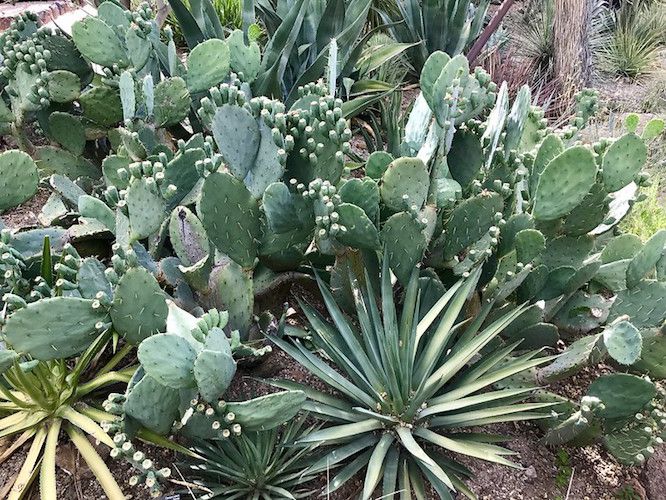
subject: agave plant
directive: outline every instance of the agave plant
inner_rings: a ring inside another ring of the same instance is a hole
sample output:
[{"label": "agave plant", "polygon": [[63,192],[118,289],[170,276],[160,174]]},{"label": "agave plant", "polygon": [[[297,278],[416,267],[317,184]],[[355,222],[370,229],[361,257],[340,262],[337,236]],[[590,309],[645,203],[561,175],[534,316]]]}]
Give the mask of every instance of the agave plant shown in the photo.
[{"label": "agave plant", "polygon": [[354,458],[328,483],[327,492],[335,491],[358,472],[366,469],[362,499],[370,499],[376,487],[382,482],[382,498],[393,498],[396,491],[423,499],[427,480],[442,499],[452,499],[456,490],[474,498],[463,480],[470,472],[449,456],[448,452],[458,453],[509,466],[518,467],[506,457],[514,453],[495,444],[491,437],[476,433],[460,433],[456,429],[496,423],[542,418],[549,403],[521,403],[533,388],[493,387],[506,378],[547,361],[549,357],[537,357],[539,350],[510,358],[517,343],[491,351],[490,343],[523,312],[520,307],[498,319],[485,322],[492,305],[486,302],[472,318],[458,320],[481,272],[478,268],[439,297],[432,307],[420,314],[420,304],[431,302],[420,291],[419,271],[415,268],[405,290],[402,311],[398,316],[388,265],[384,257],[378,297],[366,270],[364,284],[350,276],[350,285],[355,300],[356,322],[347,319],[324,284],[319,285],[332,325],[309,304],[300,303],[309,322],[313,343],[343,373],[344,377],[298,341],[292,343],[278,336],[271,337],[275,343],[339,394],[334,397],[290,381],[271,381],[278,387],[303,388],[310,400],[304,408],[327,423],[324,427],[301,438],[299,443],[317,443],[335,448],[325,459],[331,468],[341,466],[345,458]]},{"label": "agave plant", "polygon": [[438,51],[442,51],[452,56],[462,53],[476,40],[483,28],[485,18],[490,2],[486,0],[475,3],[469,1],[453,2],[446,0],[441,0],[422,2],[418,0],[397,0],[396,5],[399,12],[397,16],[389,11],[383,11],[379,8],[384,22],[389,26],[389,30],[394,39],[400,42],[419,44],[407,52],[415,70],[419,73],[431,53]]},{"label": "agave plant", "polygon": [[311,497],[313,490],[306,485],[321,471],[312,468],[312,454],[318,445],[294,446],[295,442],[313,432],[318,426],[305,426],[305,415],[293,419],[281,426],[265,431],[247,432],[235,439],[196,442],[191,450],[199,456],[189,463],[189,475],[195,478],[195,482],[210,491],[202,499],[223,499],[227,500],[242,499],[298,499]]},{"label": "agave plant", "polygon": [[108,332],[101,335],[76,361],[72,368],[64,358],[46,361],[10,359],[4,355],[12,351],[0,351],[1,365],[6,369],[0,378],[0,423],[0,437],[14,437],[14,442],[0,457],[0,463],[9,458],[26,443],[31,443],[26,457],[7,498],[12,499],[22,498],[35,478],[39,473],[40,495],[43,500],[56,499],[56,456],[61,430],[66,433],[97,478],[107,496],[111,499],[121,499],[125,498],[115,479],[86,436],[87,435],[113,449],[114,443],[99,424],[114,417],[85,404],[92,392],[120,382],[128,382],[136,367],[128,367],[116,371],[115,367],[124,359],[132,346],[128,344],[116,352],[107,363],[101,366],[95,366],[96,357],[109,346],[112,333]]}]

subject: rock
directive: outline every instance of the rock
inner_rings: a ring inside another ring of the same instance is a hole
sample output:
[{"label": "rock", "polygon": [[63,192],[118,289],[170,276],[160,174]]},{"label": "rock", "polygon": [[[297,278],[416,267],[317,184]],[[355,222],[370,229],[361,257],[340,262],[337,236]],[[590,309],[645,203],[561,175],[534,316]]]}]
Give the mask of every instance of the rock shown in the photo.
[{"label": "rock", "polygon": [[533,481],[537,478],[537,474],[536,470],[534,466],[530,466],[524,471],[524,475],[525,477],[527,482],[529,482]]},{"label": "rock", "polygon": [[664,492],[666,492],[666,447],[659,446],[653,456],[648,459],[644,468],[642,482],[645,487],[648,498],[656,500],[664,497]]}]

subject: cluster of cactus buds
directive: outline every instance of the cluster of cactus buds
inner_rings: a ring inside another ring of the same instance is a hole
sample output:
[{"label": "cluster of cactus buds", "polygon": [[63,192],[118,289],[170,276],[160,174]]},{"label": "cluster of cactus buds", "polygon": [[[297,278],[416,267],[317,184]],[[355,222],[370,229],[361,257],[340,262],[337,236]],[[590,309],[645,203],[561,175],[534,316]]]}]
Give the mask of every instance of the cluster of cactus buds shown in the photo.
[{"label": "cluster of cactus buds", "polygon": [[327,180],[317,178],[307,184],[300,183],[295,179],[290,179],[290,185],[298,194],[314,203],[315,223],[317,230],[316,236],[323,239],[346,233],[348,229],[343,225],[341,225],[339,215],[336,211],[336,206],[341,203],[341,198],[336,192],[336,187]]},{"label": "cluster of cactus buds", "polygon": [[27,82],[23,81],[22,85],[28,84],[29,88],[19,88],[15,85],[9,85],[5,88],[11,96],[18,97],[21,93],[31,104],[33,110],[50,105],[48,85],[49,75],[47,65],[52,56],[51,51],[45,48],[42,43],[45,38],[51,35],[51,30],[47,28],[40,28],[26,36],[26,24],[36,24],[37,18],[34,13],[26,12],[13,21],[10,27],[0,39],[0,53],[2,57],[2,65],[0,69],[0,75],[7,80],[12,80],[19,69],[29,76]]},{"label": "cluster of cactus buds", "polygon": [[25,300],[24,298],[30,288],[29,280],[23,276],[26,266],[25,257],[20,252],[16,250],[12,244],[12,235],[11,231],[7,229],[3,229],[0,233],[0,273],[1,271],[0,291],[3,302],[7,303],[9,308],[20,307]]},{"label": "cluster of cactus buds", "polygon": [[103,408],[109,413],[118,417],[112,421],[101,423],[102,428],[111,436],[115,447],[110,451],[111,458],[121,458],[132,465],[137,473],[129,478],[129,485],[134,487],[142,483],[153,498],[160,497],[163,493],[161,482],[169,478],[172,471],[168,468],[156,469],[153,460],[147,457],[144,452],[136,449],[133,443],[124,431],[123,421],[125,396],[117,393],[111,393],[103,404]]},{"label": "cluster of cactus buds", "polygon": [[124,247],[117,243],[112,246],[113,254],[111,258],[111,267],[107,268],[104,273],[108,281],[113,285],[117,285],[121,277],[126,273],[128,269],[133,268],[138,266],[138,258],[132,247]]},{"label": "cluster of cactus buds", "polygon": [[218,439],[227,439],[234,436],[239,436],[242,431],[241,425],[235,421],[236,417],[234,413],[226,410],[228,404],[224,401],[220,400],[212,404],[199,399],[191,399],[189,408],[185,412],[181,420],[177,422],[175,426],[177,430],[188,427],[188,431],[194,435],[211,435]]},{"label": "cluster of cactus buds", "polygon": [[12,246],[12,236],[10,230],[3,230],[0,239],[0,270],[2,270],[2,280],[0,284],[0,291],[4,292],[1,299],[7,306],[9,311],[15,311],[41,299],[64,295],[77,289],[77,274],[82,261],[80,256],[74,247],[68,243],[63,246],[60,259],[53,267],[53,283],[49,283],[43,276],[39,275],[30,280],[24,277],[27,262],[24,256]]},{"label": "cluster of cactus buds", "polygon": [[142,2],[137,8],[130,11],[124,11],[128,21],[134,23],[139,29],[139,33],[145,37],[151,33],[153,27],[151,22],[154,17],[153,9],[148,2]]}]

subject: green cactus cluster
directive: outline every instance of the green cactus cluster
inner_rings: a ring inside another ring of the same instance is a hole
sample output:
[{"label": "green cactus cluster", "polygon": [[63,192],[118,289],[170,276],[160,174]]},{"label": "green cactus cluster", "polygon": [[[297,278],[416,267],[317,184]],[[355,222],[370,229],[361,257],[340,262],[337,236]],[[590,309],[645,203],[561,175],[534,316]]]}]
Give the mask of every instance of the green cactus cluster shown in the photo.
[{"label": "green cactus cluster", "polygon": [[[558,445],[569,443],[583,445],[598,441],[621,463],[629,465],[643,464],[654,452],[656,446],[663,444],[663,437],[666,430],[665,393],[663,388],[647,379],[627,374],[617,373],[599,377],[590,385],[587,395],[582,398],[578,410],[558,414],[554,422],[547,422],[549,426],[543,440],[548,445]],[[550,396],[545,392],[538,396],[547,401]],[[568,407],[576,408],[572,402]]]}]

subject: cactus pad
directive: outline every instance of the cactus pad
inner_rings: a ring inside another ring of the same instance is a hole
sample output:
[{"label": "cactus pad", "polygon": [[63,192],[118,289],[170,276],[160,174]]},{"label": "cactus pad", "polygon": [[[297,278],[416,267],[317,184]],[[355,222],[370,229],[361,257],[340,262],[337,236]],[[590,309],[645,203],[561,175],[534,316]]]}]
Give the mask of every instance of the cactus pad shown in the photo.
[{"label": "cactus pad", "polygon": [[628,288],[632,288],[640,283],[645,276],[654,271],[655,267],[666,247],[666,229],[661,229],[652,236],[634,256],[627,267],[626,278],[626,284]]},{"label": "cactus pad", "polygon": [[663,360],[666,359],[666,334],[656,329],[642,332],[643,342],[640,359],[631,366],[632,370],[641,373],[646,373],[652,378],[661,380],[666,379],[666,365]]},{"label": "cactus pad", "polygon": [[229,326],[245,334],[249,327],[252,317],[254,303],[253,282],[249,272],[242,269],[236,262],[231,261],[216,268],[211,272],[209,280],[209,287],[214,298],[214,306],[221,310],[226,310],[229,315]]},{"label": "cactus pad", "polygon": [[291,192],[285,183],[275,183],[269,185],[263,193],[262,207],[265,213],[271,230],[279,234],[288,232],[294,230],[313,227],[313,222],[312,211],[307,202],[301,195]]},{"label": "cactus pad", "polygon": [[100,86],[95,86],[81,94],[79,101],[83,111],[83,115],[94,123],[104,127],[110,127],[120,122],[123,118],[122,108],[120,96],[118,89],[102,85]]},{"label": "cactus pad", "polygon": [[36,149],[35,154],[35,158],[37,166],[41,175],[47,175],[58,174],[65,176],[69,179],[76,179],[79,177],[89,177],[94,179],[98,178],[100,173],[98,168],[88,160],[81,156],[76,156],[70,152],[60,148],[52,146],[41,146]]},{"label": "cactus pad", "polygon": [[571,375],[578,372],[582,367],[586,366],[595,355],[600,359],[600,352],[597,347],[598,338],[595,334],[577,340],[573,343],[556,359],[552,363],[538,370],[539,378],[549,382],[554,382],[566,378]]},{"label": "cactus pad", "polygon": [[78,75],[65,70],[57,70],[51,72],[48,77],[47,86],[50,100],[56,103],[68,103],[74,101],[79,97],[81,88],[81,82]]},{"label": "cactus pad", "polygon": [[59,143],[67,150],[76,155],[81,155],[86,143],[85,128],[79,119],[68,113],[58,112],[54,112],[49,115],[48,121],[49,125],[49,135]]},{"label": "cactus pad", "polygon": [[230,65],[230,55],[229,46],[224,41],[217,39],[211,39],[199,44],[189,53],[187,60],[187,83],[191,93],[197,93],[203,92],[220,83],[228,76]]},{"label": "cactus pad", "polygon": [[576,146],[566,150],[549,162],[540,175],[534,194],[533,213],[535,219],[547,221],[559,218],[571,212],[575,207],[581,203],[596,181],[597,169],[593,155],[586,147]]},{"label": "cactus pad", "polygon": [[234,413],[236,417],[235,421],[241,424],[244,429],[250,431],[269,430],[294,417],[300,410],[305,401],[306,397],[305,393],[301,391],[285,391],[267,395],[250,400],[241,402],[228,402],[226,410]]},{"label": "cactus pad", "polygon": [[409,281],[412,272],[415,266],[422,258],[427,245],[427,241],[421,224],[410,214],[405,212],[401,212],[391,216],[383,225],[381,236],[387,252],[391,269],[402,284],[406,286]]},{"label": "cactus pad", "polygon": [[120,65],[127,64],[128,60],[126,52],[120,39],[112,27],[111,27],[98,17],[88,17],[75,23],[72,28],[72,36],[78,50],[88,59],[94,63],[104,66],[110,67],[116,64]]},{"label": "cactus pad", "polygon": [[430,184],[428,171],[421,159],[404,157],[393,161],[388,167],[381,179],[381,196],[386,206],[395,211],[403,211],[415,205],[417,209],[421,208],[425,201],[427,196]]},{"label": "cactus pad", "polygon": [[573,209],[565,219],[562,228],[565,233],[572,236],[582,235],[591,231],[604,222],[608,215],[609,204],[608,195],[602,183],[596,183],[578,206]]},{"label": "cactus pad", "polygon": [[156,184],[152,178],[141,177],[133,179],[128,188],[126,197],[129,221],[130,221],[130,238],[134,241],[146,238],[158,231],[165,218],[165,204]]},{"label": "cactus pad", "polygon": [[124,408],[126,414],[140,423],[145,427],[161,435],[167,434],[171,429],[174,422],[178,417],[178,409],[180,402],[180,391],[164,386],[145,374],[129,391]]},{"label": "cactus pad", "polygon": [[600,416],[607,418],[618,418],[632,416],[641,410],[656,394],[656,388],[653,383],[643,378],[632,375],[620,373],[616,373],[608,375],[604,375],[596,379],[590,386],[588,390],[588,395],[600,399],[606,407],[599,411]]},{"label": "cactus pad", "polygon": [[227,167],[236,178],[243,180],[250,170],[256,157],[261,138],[258,122],[247,109],[229,104],[225,104],[216,110],[211,124],[211,128],[215,141]]},{"label": "cactus pad", "polygon": [[34,302],[10,315],[2,329],[7,341],[17,352],[29,354],[35,359],[46,360],[67,358],[78,354],[88,347],[100,333],[96,325],[108,321],[108,313],[101,307],[93,308],[93,301],[74,297],[55,297]]},{"label": "cactus pad", "polygon": [[634,180],[645,164],[647,157],[647,148],[642,139],[633,133],[628,133],[623,136],[612,144],[605,153],[603,160],[602,178],[608,192],[614,192],[624,187]]},{"label": "cactus pad", "polygon": [[666,318],[666,283],[650,280],[643,280],[632,289],[627,289],[619,291],[611,309],[609,316],[610,321],[624,315],[628,315],[633,325],[640,329],[660,326]]},{"label": "cactus pad", "polygon": [[11,150],[0,153],[0,212],[20,204],[32,197],[36,192],[38,187],[39,177],[36,164],[26,153],[16,150]]},{"label": "cactus pad", "polygon": [[229,174],[217,172],[210,175],[205,179],[198,206],[198,212],[206,231],[216,248],[244,267],[253,267],[257,253],[257,240],[260,235],[260,228],[259,211],[257,203],[241,181]]},{"label": "cactus pad", "polygon": [[637,236],[632,234],[622,234],[611,239],[601,252],[600,258],[604,264],[620,260],[633,258],[642,247],[641,239]]},{"label": "cactus pad", "polygon": [[229,342],[224,332],[219,328],[214,327],[209,330],[203,350],[198,355],[194,364],[194,375],[199,391],[204,399],[209,402],[213,402],[221,398],[231,382],[236,372],[236,363],[233,359]]},{"label": "cactus pad", "polygon": [[250,41],[249,46],[245,44],[242,30],[235,30],[227,37],[226,42],[229,46],[230,58],[230,64],[231,70],[238,74],[242,74],[243,81],[251,82],[258,76],[261,66],[261,54],[259,45],[254,41]]},{"label": "cactus pad", "polygon": [[180,122],[186,118],[190,112],[191,98],[185,82],[182,78],[176,77],[164,79],[155,86],[154,93],[154,116],[155,124],[159,127],[166,127],[174,125]]},{"label": "cactus pad", "polygon": [[640,426],[635,428],[623,429],[604,435],[603,439],[603,443],[607,450],[621,463],[627,465],[638,465],[643,463],[646,458],[654,451],[653,447],[654,441],[652,434]]},{"label": "cactus pad", "polygon": [[174,334],[153,334],[141,342],[137,351],[139,360],[147,375],[151,377],[161,384],[174,389],[186,388],[196,386],[193,371],[198,350],[185,338]]},{"label": "cactus pad", "polygon": [[360,207],[371,221],[376,221],[379,214],[379,209],[380,195],[377,183],[369,179],[362,179],[352,178],[345,182],[340,188],[338,192],[343,203],[348,203]]},{"label": "cactus pad", "polygon": [[496,215],[502,211],[503,207],[502,197],[498,193],[484,192],[472,198],[467,199],[456,207],[444,225],[443,259],[449,260],[470,245],[481,238],[492,226],[498,222]]},{"label": "cactus pad", "polygon": [[384,151],[375,151],[368,156],[365,167],[365,174],[373,179],[378,180],[382,177],[389,165],[394,159],[392,155]]},{"label": "cactus pad", "polygon": [[180,206],[173,210],[170,218],[169,229],[170,240],[175,253],[184,266],[190,266],[195,264],[205,257],[210,254],[209,241],[202,223],[188,208]]},{"label": "cactus pad", "polygon": [[600,295],[589,295],[581,291],[577,291],[563,306],[551,321],[557,325],[560,331],[577,335],[585,334],[601,326],[606,320],[608,316],[611,302]]},{"label": "cactus pad", "polygon": [[603,340],[609,355],[619,363],[623,365],[631,365],[640,357],[642,344],[642,337],[640,332],[628,321],[623,320],[612,324],[604,329],[603,336]]},{"label": "cactus pad", "polygon": [[168,310],[164,295],[155,279],[149,272],[142,268],[131,268],[121,278],[116,288],[113,303],[110,311],[115,331],[126,337],[127,341],[134,344],[138,344],[144,339],[158,332],[163,331],[166,325]]},{"label": "cactus pad", "polygon": [[480,140],[476,134],[466,129],[461,129],[456,132],[451,143],[451,148],[447,155],[447,163],[452,177],[463,187],[468,186],[476,177],[484,163],[484,158],[483,149]]},{"label": "cactus pad", "polygon": [[339,215],[339,224],[347,230],[338,233],[336,239],[340,242],[350,247],[374,250],[378,249],[380,245],[379,235],[378,230],[362,209],[355,205],[348,203],[342,203],[336,207],[336,211]]}]

